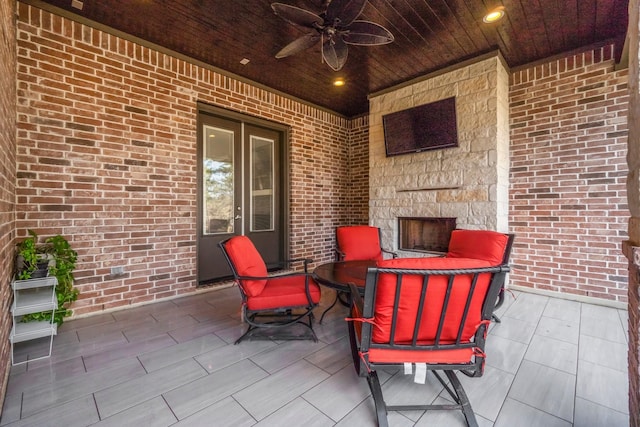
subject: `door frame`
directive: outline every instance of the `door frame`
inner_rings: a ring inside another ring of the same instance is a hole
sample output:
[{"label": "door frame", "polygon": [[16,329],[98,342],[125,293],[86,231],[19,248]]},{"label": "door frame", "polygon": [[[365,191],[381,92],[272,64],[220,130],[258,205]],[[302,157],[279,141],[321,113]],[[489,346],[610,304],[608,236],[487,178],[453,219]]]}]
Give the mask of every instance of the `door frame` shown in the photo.
[{"label": "door frame", "polygon": [[[200,118],[201,113],[227,120],[237,121],[246,124],[269,129],[280,133],[282,137],[282,146],[280,152],[280,161],[282,172],[282,179],[281,198],[282,206],[281,210],[282,222],[281,232],[282,250],[285,259],[289,258],[290,244],[289,238],[290,234],[290,177],[291,173],[290,166],[290,126],[235,111],[197,101],[197,117],[196,148],[200,146],[200,141],[202,140],[203,124]],[[212,282],[200,283],[197,269],[200,252],[199,242],[203,229],[202,219],[203,203],[201,196],[203,192],[203,183],[201,178],[198,174],[202,173],[202,161],[203,154],[201,149],[196,149],[196,180],[197,184],[196,193],[196,207],[197,211],[195,216],[196,226],[195,240],[196,246],[196,286],[207,286]],[[224,281],[225,277],[219,280]]]}]

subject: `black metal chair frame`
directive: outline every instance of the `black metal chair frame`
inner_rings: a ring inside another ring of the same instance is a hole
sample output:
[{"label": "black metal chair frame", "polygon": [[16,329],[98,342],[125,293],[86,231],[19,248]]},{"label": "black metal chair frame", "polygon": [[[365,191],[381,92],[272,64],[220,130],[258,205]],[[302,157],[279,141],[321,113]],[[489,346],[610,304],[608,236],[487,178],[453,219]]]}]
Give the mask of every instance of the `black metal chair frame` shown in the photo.
[{"label": "black metal chair frame", "polygon": [[[348,326],[352,356],[355,369],[359,376],[366,377],[374,400],[378,424],[382,427],[388,427],[387,411],[416,410],[461,410],[469,426],[474,427],[478,425],[468,398],[454,371],[460,371],[469,377],[478,377],[483,375],[485,338],[498,296],[510,267],[506,264],[494,267],[444,270],[424,270],[385,268],[369,268],[367,275],[364,299],[360,296],[357,286],[351,285],[352,313],[358,313],[364,320],[373,318],[378,278],[380,273],[392,273],[398,276],[396,287],[401,285],[403,275],[420,275],[424,276],[420,295],[416,295],[420,302],[412,343],[372,343],[372,322],[362,321],[360,339],[354,324],[358,319],[349,319]],[[371,348],[401,350],[409,352],[452,350],[475,348],[480,350],[470,363],[451,363],[427,364],[427,369],[432,372],[454,400],[455,404],[386,405],[377,373],[377,368],[394,367],[401,367],[404,363],[374,363],[369,361],[368,353]],[[438,327],[435,342],[429,346],[417,343],[417,327],[424,309],[429,278],[438,275],[449,275],[448,286]],[[455,275],[473,275],[470,288],[456,342],[451,344],[439,342]],[[487,292],[481,310],[481,317],[483,321],[475,333],[471,342],[461,342],[462,328],[470,308],[473,291],[479,275],[485,273],[492,274]],[[393,337],[398,320],[398,299],[396,299],[391,326],[391,337]],[[436,371],[443,371],[447,377],[452,387],[451,388]]]},{"label": "black metal chair frame", "polygon": [[[515,237],[515,234],[506,234],[508,238],[507,244],[505,248],[504,256],[502,261],[502,265],[507,265],[509,262],[511,252]],[[498,309],[504,304],[505,296],[505,292],[504,283],[500,290],[497,301],[495,305],[494,310]],[[492,319],[497,323],[501,323],[500,319],[497,315],[493,314]]]},{"label": "black metal chair frame", "polygon": [[[273,334],[268,336],[269,339],[290,340],[311,338],[314,342],[318,341],[313,326],[314,315],[313,310],[318,304],[313,303],[309,288],[309,282],[312,276],[308,271],[308,265],[313,260],[304,258],[285,260],[267,266],[269,271],[276,268],[290,268],[294,263],[303,262],[304,272],[299,272],[280,274],[263,277],[253,276],[240,276],[237,271],[224,246],[231,238],[218,243],[231,269],[242,298],[242,317],[248,325],[247,330],[233,344],[237,344],[246,339],[251,339],[256,331],[266,328],[274,330],[285,328],[297,323],[303,325],[309,329],[310,333],[309,337],[286,334]],[[305,288],[308,304],[304,306],[285,306],[267,310],[251,310],[247,308],[248,297],[241,284],[241,280],[269,280],[286,277],[294,277],[297,276],[305,276]],[[259,319],[267,319],[262,321]]]}]

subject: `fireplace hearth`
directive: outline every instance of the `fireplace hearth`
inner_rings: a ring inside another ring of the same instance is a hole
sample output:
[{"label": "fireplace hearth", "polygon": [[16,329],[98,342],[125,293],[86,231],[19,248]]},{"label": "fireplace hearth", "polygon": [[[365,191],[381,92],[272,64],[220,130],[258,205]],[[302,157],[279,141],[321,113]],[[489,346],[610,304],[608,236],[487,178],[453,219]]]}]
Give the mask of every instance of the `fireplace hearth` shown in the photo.
[{"label": "fireplace hearth", "polygon": [[430,252],[443,253],[447,252],[448,246],[452,231],[456,228],[456,218],[409,217],[398,218],[399,232],[399,250],[423,252]]}]

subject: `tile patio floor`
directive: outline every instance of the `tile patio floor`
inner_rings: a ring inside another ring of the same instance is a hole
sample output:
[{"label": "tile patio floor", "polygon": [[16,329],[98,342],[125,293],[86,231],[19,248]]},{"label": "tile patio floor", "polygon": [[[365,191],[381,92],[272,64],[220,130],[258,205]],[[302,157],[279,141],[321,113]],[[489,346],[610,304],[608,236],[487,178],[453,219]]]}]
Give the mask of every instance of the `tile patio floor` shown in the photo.
[{"label": "tile patio floor", "polygon": [[[344,307],[334,308],[316,328],[319,341],[248,341],[232,345],[244,329],[239,320],[239,291],[232,287],[141,307],[65,322],[54,341],[53,357],[13,367],[0,420],[2,426],[246,426],[375,426],[375,415],[366,380],[357,377],[351,364]],[[626,311],[525,293],[509,294],[505,305],[498,311],[503,323],[492,325],[487,341],[487,362],[483,378],[461,378],[481,426],[628,426],[627,319]],[[440,399],[441,388],[431,374],[426,385],[417,385],[400,372],[383,372],[381,376],[387,400],[392,404],[420,395],[425,399]],[[456,411],[413,411],[389,414],[390,426],[464,426],[464,418]],[[334,294],[323,287],[323,306],[327,306]]]}]

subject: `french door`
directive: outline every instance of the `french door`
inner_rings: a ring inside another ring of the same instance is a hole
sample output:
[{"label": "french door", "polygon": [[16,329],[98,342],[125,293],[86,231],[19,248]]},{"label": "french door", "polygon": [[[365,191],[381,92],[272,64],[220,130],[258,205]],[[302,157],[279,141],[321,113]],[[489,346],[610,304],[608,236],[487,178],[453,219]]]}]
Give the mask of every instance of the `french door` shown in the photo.
[{"label": "french door", "polygon": [[199,160],[198,182],[199,214],[197,232],[197,272],[199,285],[230,277],[232,273],[218,246],[219,242],[234,235],[246,235],[251,239],[267,264],[284,259],[285,247],[284,230],[286,222],[285,204],[283,151],[284,131],[243,120],[200,112],[199,117]]}]

